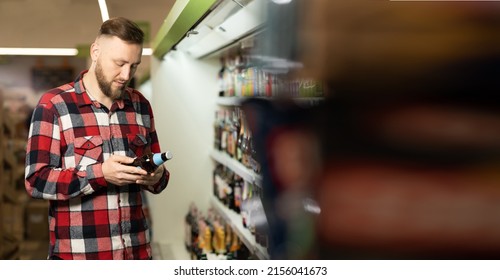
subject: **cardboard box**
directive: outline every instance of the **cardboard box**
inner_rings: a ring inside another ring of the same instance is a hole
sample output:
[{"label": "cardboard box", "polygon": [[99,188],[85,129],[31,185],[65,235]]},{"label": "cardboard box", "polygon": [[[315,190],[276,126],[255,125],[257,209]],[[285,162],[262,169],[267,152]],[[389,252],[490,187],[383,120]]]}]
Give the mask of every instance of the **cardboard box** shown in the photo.
[{"label": "cardboard box", "polygon": [[22,204],[5,202],[1,204],[3,212],[3,227],[4,233],[10,235],[19,241],[23,240],[24,234],[24,208]]},{"label": "cardboard box", "polygon": [[23,260],[46,260],[48,255],[48,242],[44,240],[45,241],[33,240],[26,240],[20,243],[20,259]]},{"label": "cardboard box", "polygon": [[49,236],[48,229],[48,202],[44,201],[34,201],[29,201],[26,206],[25,213],[26,211],[26,227],[25,236],[27,240],[48,240]]}]

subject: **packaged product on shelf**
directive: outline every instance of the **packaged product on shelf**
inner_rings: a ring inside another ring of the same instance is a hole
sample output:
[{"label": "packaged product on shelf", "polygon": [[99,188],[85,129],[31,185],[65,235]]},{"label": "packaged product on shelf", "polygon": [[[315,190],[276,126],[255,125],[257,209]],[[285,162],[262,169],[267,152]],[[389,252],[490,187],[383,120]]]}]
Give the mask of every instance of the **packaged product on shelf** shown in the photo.
[{"label": "packaged product on shelf", "polygon": [[212,231],[210,227],[208,226],[206,221],[204,218],[200,218],[198,221],[199,234],[198,243],[198,249],[197,258],[200,259],[201,254],[205,254],[210,253],[213,251],[212,246]]},{"label": "packaged product on shelf", "polygon": [[201,219],[199,211],[197,216],[194,220],[193,218],[193,222],[191,225],[191,244],[189,252],[190,253],[191,259],[198,259],[201,254],[202,251],[200,245],[200,235],[199,220]]},{"label": "packaged product on shelf", "polygon": [[226,250],[225,240],[225,230],[223,222],[218,218],[213,221],[214,234],[213,237],[213,242],[212,240],[214,252],[219,255],[221,254],[225,254]]}]

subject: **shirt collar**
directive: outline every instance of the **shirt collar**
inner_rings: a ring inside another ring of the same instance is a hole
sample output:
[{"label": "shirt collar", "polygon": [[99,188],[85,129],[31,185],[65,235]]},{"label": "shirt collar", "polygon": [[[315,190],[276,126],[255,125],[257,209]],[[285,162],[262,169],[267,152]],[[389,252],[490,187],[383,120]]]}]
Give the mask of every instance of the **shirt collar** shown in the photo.
[{"label": "shirt collar", "polygon": [[[97,107],[97,108],[101,108],[101,104],[98,102],[87,92],[83,83],[83,76],[89,71],[84,69],[77,77],[74,82],[75,93],[77,93],[78,103],[80,107],[89,105],[93,105]],[[128,106],[132,105],[131,99],[132,89],[127,87],[124,93],[123,98],[115,101],[112,107],[117,106],[120,110]]]}]

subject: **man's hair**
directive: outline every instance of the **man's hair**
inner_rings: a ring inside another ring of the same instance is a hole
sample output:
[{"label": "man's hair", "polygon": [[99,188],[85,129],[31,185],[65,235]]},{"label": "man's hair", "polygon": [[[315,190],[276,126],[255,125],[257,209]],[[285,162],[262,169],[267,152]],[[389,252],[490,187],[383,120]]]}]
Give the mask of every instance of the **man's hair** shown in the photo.
[{"label": "man's hair", "polygon": [[138,25],[132,21],[122,17],[115,17],[109,19],[102,24],[99,31],[98,36],[115,36],[124,41],[130,43],[140,44],[142,45],[144,41],[144,32],[140,29]]}]

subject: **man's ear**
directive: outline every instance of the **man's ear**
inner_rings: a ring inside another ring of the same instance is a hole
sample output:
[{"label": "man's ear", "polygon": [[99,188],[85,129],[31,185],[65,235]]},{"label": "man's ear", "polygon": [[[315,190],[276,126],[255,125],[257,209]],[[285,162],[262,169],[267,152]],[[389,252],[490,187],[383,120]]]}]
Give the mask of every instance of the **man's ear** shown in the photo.
[{"label": "man's ear", "polygon": [[100,46],[98,42],[96,41],[91,45],[90,50],[90,54],[92,61],[96,61],[99,55],[100,51]]}]

